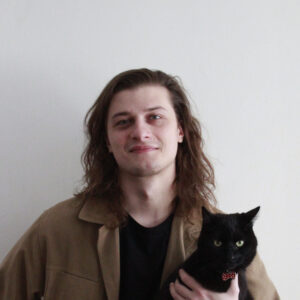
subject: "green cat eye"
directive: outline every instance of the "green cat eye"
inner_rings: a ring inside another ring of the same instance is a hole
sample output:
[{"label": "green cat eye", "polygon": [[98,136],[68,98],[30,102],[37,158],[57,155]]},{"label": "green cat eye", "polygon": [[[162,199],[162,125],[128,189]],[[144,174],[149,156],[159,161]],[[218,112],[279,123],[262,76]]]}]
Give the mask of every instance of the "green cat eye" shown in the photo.
[{"label": "green cat eye", "polygon": [[236,242],[236,246],[238,247],[242,247],[244,245],[244,241],[242,240],[240,240]]},{"label": "green cat eye", "polygon": [[222,244],[222,242],[218,240],[214,240],[214,244],[216,247],[220,247]]}]

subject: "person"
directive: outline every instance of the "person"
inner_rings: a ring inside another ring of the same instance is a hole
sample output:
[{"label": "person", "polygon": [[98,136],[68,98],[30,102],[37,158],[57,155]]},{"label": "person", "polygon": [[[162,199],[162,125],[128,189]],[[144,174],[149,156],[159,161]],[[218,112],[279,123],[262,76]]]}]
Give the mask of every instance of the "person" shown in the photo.
[{"label": "person", "polygon": [[[197,238],[201,230],[201,206],[213,212],[217,211],[213,190],[215,185],[213,168],[203,151],[203,141],[199,122],[193,117],[187,96],[178,79],[161,71],[145,69],[135,69],[120,73],[109,82],[87,114],[85,120],[87,130],[88,142],[82,158],[85,171],[83,188],[72,198],[64,201],[45,211],[20,239],[3,261],[0,268],[0,299],[7,300],[30,299],[78,299],[101,300],[152,299],[170,273],[195,250]],[[215,300],[238,299],[239,290],[236,278],[226,293],[217,293],[206,290],[188,274],[181,270],[180,275],[184,285],[177,281],[169,286],[173,299],[204,299]],[[268,276],[258,254],[247,270],[247,278],[250,290],[255,299],[274,300],[280,297]]]}]

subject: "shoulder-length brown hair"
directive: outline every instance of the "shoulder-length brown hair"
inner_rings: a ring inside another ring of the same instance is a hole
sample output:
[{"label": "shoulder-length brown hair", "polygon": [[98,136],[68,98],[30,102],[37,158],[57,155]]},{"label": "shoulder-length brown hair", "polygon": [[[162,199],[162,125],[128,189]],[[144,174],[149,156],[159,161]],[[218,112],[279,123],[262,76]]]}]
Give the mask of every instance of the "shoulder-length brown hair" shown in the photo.
[{"label": "shoulder-length brown hair", "polygon": [[74,195],[86,198],[99,198],[99,201],[107,200],[116,217],[115,225],[123,224],[126,219],[126,213],[122,208],[120,204],[120,200],[122,196],[122,192],[118,182],[118,166],[113,156],[108,150],[106,145],[107,137],[106,123],[109,106],[114,95],[119,92],[126,89],[132,89],[138,86],[145,85],[159,85],[165,87],[170,93],[172,102],[178,121],[182,127],[184,134],[183,142],[178,145],[178,150],[176,160],[176,177],[175,182],[177,195],[176,200],[177,207],[176,212],[181,215],[188,218],[193,209],[200,209],[201,205],[208,207],[217,204],[213,192],[215,185],[213,168],[203,151],[203,142],[200,125],[197,119],[193,117],[189,102],[183,88],[176,77],[167,74],[161,71],[151,70],[143,68],[126,71],[119,74],[108,83],[96,101],[87,113],[85,118],[86,132],[88,142],[82,156],[82,162],[85,172],[83,179],[85,184],[81,191]]}]

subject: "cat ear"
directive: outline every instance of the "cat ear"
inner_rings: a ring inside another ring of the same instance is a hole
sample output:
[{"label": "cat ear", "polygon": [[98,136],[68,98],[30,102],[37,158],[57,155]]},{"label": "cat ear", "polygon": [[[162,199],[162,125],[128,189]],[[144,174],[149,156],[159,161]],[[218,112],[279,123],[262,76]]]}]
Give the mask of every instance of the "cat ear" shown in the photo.
[{"label": "cat ear", "polygon": [[255,220],[255,216],[256,217],[259,210],[260,210],[260,206],[257,207],[251,210],[246,213],[243,213],[242,215],[243,221],[244,221],[246,225],[250,225],[252,226]]},{"label": "cat ear", "polygon": [[202,209],[202,213],[203,223],[208,223],[211,219],[213,214],[211,213],[203,206]]}]

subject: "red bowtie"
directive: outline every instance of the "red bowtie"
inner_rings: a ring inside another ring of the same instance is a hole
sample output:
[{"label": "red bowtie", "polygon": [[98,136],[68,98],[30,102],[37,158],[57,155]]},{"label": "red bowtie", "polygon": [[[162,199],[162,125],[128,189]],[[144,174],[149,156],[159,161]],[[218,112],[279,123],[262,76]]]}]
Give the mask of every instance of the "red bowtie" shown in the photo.
[{"label": "red bowtie", "polygon": [[228,273],[223,273],[222,276],[222,280],[225,281],[226,281],[231,278],[232,279],[236,278],[235,277],[235,272],[230,272]]}]

